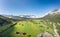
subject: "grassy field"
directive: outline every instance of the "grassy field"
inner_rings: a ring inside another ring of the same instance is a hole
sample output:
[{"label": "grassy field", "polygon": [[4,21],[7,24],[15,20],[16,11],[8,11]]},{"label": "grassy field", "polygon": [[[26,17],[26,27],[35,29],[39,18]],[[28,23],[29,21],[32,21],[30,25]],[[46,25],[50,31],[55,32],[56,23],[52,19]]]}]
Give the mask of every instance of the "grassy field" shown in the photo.
[{"label": "grassy field", "polygon": [[[18,22],[13,26],[8,29],[2,33],[1,33],[3,37],[21,37],[21,35],[20,34],[16,34],[16,32],[25,32],[26,34],[26,35],[22,35],[23,37],[27,37],[27,35],[32,35],[31,36],[31,37],[35,37],[39,34],[45,31],[49,32],[49,33],[53,34],[53,29],[49,24],[45,24],[40,20],[27,20],[25,21],[20,21]],[[2,29],[2,31],[10,26],[11,25],[7,25],[7,26],[0,27],[0,32]]]},{"label": "grassy field", "polygon": [[60,36],[60,25],[57,24],[56,27],[57,27],[57,31],[59,34]]}]

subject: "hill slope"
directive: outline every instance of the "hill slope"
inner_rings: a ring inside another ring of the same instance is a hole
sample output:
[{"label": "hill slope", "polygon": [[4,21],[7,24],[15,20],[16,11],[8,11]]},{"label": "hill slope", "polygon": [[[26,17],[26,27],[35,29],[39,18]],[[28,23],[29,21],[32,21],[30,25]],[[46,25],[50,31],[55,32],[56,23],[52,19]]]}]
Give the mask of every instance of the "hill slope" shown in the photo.
[{"label": "hill slope", "polygon": [[51,21],[56,22],[60,22],[60,9],[56,9],[50,12],[44,17],[42,18],[45,19],[49,19]]},{"label": "hill slope", "polygon": [[50,12],[44,17],[42,18],[45,20],[49,20],[48,23],[50,21],[55,23],[56,27],[57,27],[57,31],[59,34],[60,36],[60,9],[56,9]]},{"label": "hill slope", "polygon": [[12,23],[9,19],[1,15],[0,16],[0,26],[1,26]]}]

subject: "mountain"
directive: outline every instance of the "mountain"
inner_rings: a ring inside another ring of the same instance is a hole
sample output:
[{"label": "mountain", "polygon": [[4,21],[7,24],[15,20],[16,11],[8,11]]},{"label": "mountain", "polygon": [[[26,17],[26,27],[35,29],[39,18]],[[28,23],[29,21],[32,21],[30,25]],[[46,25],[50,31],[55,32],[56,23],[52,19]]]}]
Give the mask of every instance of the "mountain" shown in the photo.
[{"label": "mountain", "polygon": [[20,17],[18,16],[8,15],[4,15],[2,16],[12,19],[10,18],[15,19],[20,19]]},{"label": "mountain", "polygon": [[20,15],[20,17],[29,18],[41,18],[39,16],[31,15]]},{"label": "mountain", "polygon": [[7,25],[5,24],[10,24],[11,22],[12,21],[8,20],[9,19],[1,15],[0,16],[0,26]]},{"label": "mountain", "polygon": [[21,15],[17,16],[11,15],[2,15],[8,18],[11,18],[16,20],[27,19],[31,19],[40,18],[40,17],[32,15]]},{"label": "mountain", "polygon": [[56,9],[54,10],[50,12],[49,11],[47,15],[42,18],[47,19],[48,19],[55,22],[60,22],[60,9]]},{"label": "mountain", "polygon": [[[60,9],[55,9],[55,10],[48,12],[49,13],[42,18],[42,19],[47,22],[55,23],[56,27],[56,33],[57,31],[60,36]],[[52,23],[52,25],[53,25],[53,24]]]}]

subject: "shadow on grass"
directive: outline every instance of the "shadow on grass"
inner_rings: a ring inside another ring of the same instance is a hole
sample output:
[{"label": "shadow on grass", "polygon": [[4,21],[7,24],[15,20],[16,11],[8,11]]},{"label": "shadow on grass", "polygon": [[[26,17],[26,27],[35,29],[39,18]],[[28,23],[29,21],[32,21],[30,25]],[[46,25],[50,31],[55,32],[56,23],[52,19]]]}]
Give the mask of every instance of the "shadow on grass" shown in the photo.
[{"label": "shadow on grass", "polygon": [[16,23],[12,25],[6,29],[1,32],[0,33],[0,37],[13,37],[9,34],[14,30],[14,26],[18,23]]}]

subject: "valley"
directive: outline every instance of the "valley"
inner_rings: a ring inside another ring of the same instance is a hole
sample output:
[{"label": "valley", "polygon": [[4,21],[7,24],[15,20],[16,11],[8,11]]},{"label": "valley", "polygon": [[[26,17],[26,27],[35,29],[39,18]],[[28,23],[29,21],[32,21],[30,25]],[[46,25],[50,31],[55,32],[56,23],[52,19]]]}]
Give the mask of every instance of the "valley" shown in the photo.
[{"label": "valley", "polygon": [[[0,15],[0,37],[60,37],[60,18],[59,20],[60,17],[56,17],[59,16],[60,16],[60,14],[55,13],[59,11],[60,10],[55,10],[49,13],[45,16],[41,18],[40,17],[38,18],[34,16],[32,16],[28,15],[30,16],[26,15],[24,16],[23,14],[23,17],[19,16],[14,16],[10,15],[12,16],[8,15],[4,15],[6,16]],[[51,13],[53,14],[50,14]]]},{"label": "valley", "polygon": [[[31,35],[31,37],[36,37],[38,33],[38,34],[46,31],[50,33],[53,34],[53,29],[52,26],[51,27],[50,26],[44,24],[41,20],[26,20],[26,21],[19,21],[13,26],[10,27],[10,25],[7,25],[7,26],[2,26],[2,27],[0,27],[0,30],[2,30],[3,32],[2,32],[3,37],[20,37],[21,36],[20,34],[18,35],[18,34],[16,34],[16,32],[25,32],[26,33],[26,35],[23,35],[23,37],[26,37],[27,35]],[[4,29],[6,27],[6,28],[9,28],[5,30],[5,31],[3,31]],[[3,30],[2,30],[3,29]]]}]

